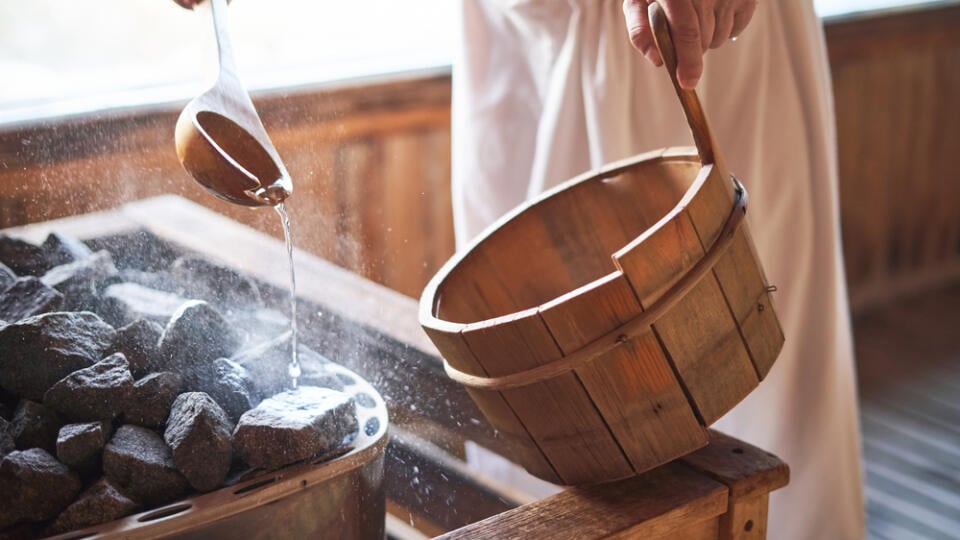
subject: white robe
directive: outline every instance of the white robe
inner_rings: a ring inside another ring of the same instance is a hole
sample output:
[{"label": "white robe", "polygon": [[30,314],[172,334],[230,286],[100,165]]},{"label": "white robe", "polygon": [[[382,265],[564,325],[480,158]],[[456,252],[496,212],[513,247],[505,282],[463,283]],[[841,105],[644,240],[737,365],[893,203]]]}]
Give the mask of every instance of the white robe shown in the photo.
[{"label": "white robe", "polygon": [[[747,218],[768,279],[779,288],[774,300],[787,342],[776,364],[758,388],[713,427],[777,454],[791,466],[791,483],[770,498],[769,539],[854,539],[865,534],[854,364],[839,229],[835,127],[830,79],[821,24],[810,1],[772,0],[760,3],[753,20],[738,40],[706,54],[703,77],[698,88],[719,147],[728,165],[749,190],[750,202]],[[586,170],[655,148],[692,144],[692,138],[666,72],[653,68],[628,42],[620,0],[462,0],[463,45],[453,67],[453,205],[457,237],[460,247],[501,215],[527,199]],[[503,468],[489,452],[470,446],[467,457],[485,472],[539,496],[552,488],[512,466]]]}]

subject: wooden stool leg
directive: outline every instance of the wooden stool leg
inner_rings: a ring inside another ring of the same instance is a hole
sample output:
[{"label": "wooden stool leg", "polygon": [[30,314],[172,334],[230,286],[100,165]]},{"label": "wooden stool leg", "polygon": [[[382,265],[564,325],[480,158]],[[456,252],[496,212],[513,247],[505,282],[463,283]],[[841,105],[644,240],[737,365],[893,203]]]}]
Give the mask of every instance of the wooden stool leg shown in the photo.
[{"label": "wooden stool leg", "polygon": [[727,513],[720,517],[719,529],[719,540],[761,540],[766,538],[768,502],[768,494],[761,495],[739,500],[730,499]]}]

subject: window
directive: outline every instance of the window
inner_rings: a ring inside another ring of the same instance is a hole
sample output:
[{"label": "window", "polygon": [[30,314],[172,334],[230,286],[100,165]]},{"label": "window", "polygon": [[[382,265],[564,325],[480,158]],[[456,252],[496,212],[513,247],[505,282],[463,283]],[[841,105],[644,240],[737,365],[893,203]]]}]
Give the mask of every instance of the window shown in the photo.
[{"label": "window", "polygon": [[[169,0],[23,0],[0,2],[0,124],[128,106],[185,100],[200,93],[211,83],[215,55],[211,22],[207,16],[181,9]],[[250,90],[312,83],[446,65],[450,63],[457,30],[456,11],[461,0],[234,0],[229,10],[232,36],[241,78]],[[819,13],[824,16],[921,3],[925,0],[814,0]]]},{"label": "window", "polygon": [[[205,13],[181,9],[170,0],[31,0],[0,3],[0,124],[111,107],[187,99],[203,91],[212,81],[215,52],[212,23]],[[240,75],[249,89],[295,85],[449,64],[455,31],[455,0],[234,0],[230,7],[230,27]]]}]

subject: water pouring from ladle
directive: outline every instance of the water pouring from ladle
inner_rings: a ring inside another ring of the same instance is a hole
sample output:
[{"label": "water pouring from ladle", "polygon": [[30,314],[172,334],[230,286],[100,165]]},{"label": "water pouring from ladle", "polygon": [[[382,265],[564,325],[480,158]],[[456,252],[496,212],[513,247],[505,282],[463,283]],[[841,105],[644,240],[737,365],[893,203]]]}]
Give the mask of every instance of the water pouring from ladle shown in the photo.
[{"label": "water pouring from ladle", "polygon": [[237,76],[227,24],[227,0],[207,0],[198,4],[194,9],[211,11],[218,48],[219,69],[217,80],[213,87],[188,103],[178,119],[175,132],[176,151],[182,166],[205,188],[218,197],[232,203],[247,206],[276,206],[292,194],[292,183],[284,165],[268,136],[249,96]]}]

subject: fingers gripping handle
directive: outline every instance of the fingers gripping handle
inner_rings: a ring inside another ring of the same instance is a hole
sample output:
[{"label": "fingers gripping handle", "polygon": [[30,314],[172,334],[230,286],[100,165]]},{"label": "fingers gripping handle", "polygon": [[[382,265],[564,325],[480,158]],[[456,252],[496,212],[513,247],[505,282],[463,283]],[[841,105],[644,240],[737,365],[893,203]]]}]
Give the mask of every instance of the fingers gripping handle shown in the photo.
[{"label": "fingers gripping handle", "polygon": [[715,164],[725,169],[718,161],[720,157],[715,150],[714,140],[701,104],[695,90],[682,88],[679,83],[676,72],[678,63],[676,49],[672,40],[666,14],[657,1],[649,3],[648,10],[648,15],[655,43],[671,79],[691,129],[702,165]]}]

